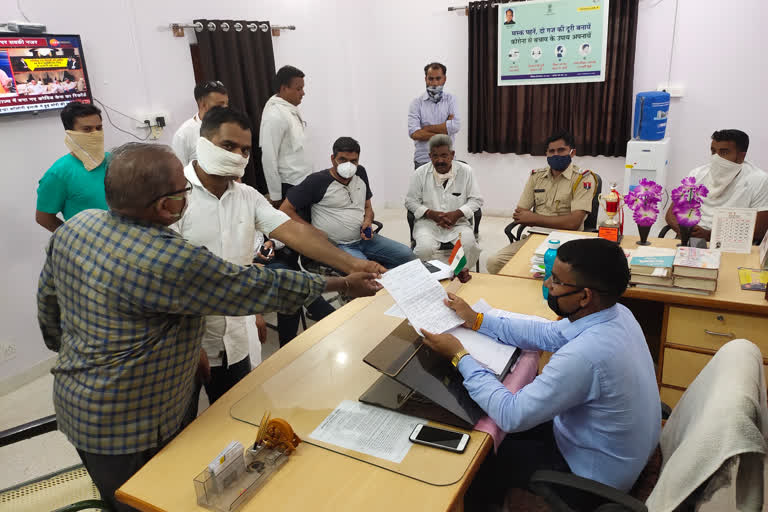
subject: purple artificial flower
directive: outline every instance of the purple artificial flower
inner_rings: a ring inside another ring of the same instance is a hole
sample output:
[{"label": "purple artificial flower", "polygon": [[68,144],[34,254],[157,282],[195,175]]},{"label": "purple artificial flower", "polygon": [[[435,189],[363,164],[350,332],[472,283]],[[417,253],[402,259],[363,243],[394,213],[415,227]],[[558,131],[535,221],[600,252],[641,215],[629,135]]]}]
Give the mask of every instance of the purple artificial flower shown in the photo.
[{"label": "purple artificial flower", "polygon": [[659,213],[659,209],[654,205],[649,206],[642,206],[634,210],[633,215],[634,220],[638,226],[652,226],[655,222]]},{"label": "purple artificial flower", "polygon": [[708,189],[703,185],[697,185],[694,177],[686,177],[681,182],[680,186],[672,190],[671,197],[673,204],[673,212],[680,226],[687,227],[692,227],[698,224],[701,218],[701,209],[702,199],[708,195]]},{"label": "purple artificial flower", "polygon": [[625,205],[633,212],[633,218],[639,226],[650,226],[654,224],[659,213],[658,204],[661,200],[662,187],[651,180],[645,179],[641,179],[638,185],[633,188],[624,198]]}]

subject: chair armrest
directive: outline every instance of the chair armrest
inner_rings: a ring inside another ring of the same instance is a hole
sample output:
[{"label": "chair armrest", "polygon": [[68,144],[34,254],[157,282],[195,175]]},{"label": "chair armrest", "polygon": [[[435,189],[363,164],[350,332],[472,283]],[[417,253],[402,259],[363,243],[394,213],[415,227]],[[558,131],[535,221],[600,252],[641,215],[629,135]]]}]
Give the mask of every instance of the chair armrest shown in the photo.
[{"label": "chair armrest", "polygon": [[55,415],[50,415],[0,432],[0,447],[9,445],[30,438],[57,430],[57,423]]},{"label": "chair armrest", "polygon": [[672,231],[672,227],[669,225],[665,225],[660,231],[658,235],[658,238],[665,238],[665,235],[670,231]]},{"label": "chair armrest", "polygon": [[571,498],[587,501],[593,506],[592,510],[607,510],[606,505],[613,504],[619,507],[609,507],[614,510],[624,510],[636,512],[647,512],[647,509],[643,503],[613,487],[585,478],[572,474],[546,470],[539,470],[534,473],[529,482],[529,488],[538,495],[543,497],[550,505],[555,512],[569,512],[573,510],[559,494],[559,490],[565,490]]},{"label": "chair armrest", "polygon": [[89,510],[94,509],[108,511],[112,510],[111,506],[107,502],[100,500],[86,500],[68,505],[61,508],[56,509],[51,512],[75,512],[83,510]]},{"label": "chair armrest", "polygon": [[511,222],[504,230],[504,231],[508,238],[511,244],[519,240],[524,227],[516,222]]},{"label": "chair armrest", "polygon": [[379,222],[380,221],[373,220],[372,223],[375,227],[375,228],[373,231],[373,233],[379,233],[383,228],[383,223]]}]

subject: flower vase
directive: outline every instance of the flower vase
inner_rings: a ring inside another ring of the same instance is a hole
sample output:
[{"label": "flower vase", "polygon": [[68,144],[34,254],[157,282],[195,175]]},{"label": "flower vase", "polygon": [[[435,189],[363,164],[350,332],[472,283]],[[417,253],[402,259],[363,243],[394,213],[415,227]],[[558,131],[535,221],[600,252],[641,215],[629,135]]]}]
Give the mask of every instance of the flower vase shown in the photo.
[{"label": "flower vase", "polygon": [[691,227],[687,226],[682,226],[682,224],[679,228],[681,243],[677,245],[686,247],[689,246],[689,242],[691,231]]},{"label": "flower vase", "polygon": [[647,246],[652,244],[647,241],[650,231],[651,226],[642,226],[638,225],[638,231],[640,236],[640,240],[635,243],[641,246]]}]

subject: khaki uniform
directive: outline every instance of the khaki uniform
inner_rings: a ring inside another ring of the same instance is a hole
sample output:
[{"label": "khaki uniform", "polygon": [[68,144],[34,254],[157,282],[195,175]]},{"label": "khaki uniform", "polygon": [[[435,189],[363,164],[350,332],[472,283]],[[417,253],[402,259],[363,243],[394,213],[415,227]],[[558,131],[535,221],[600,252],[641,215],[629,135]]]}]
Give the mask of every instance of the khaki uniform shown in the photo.
[{"label": "khaki uniform", "polygon": [[[597,188],[595,178],[590,170],[583,170],[573,163],[557,177],[553,177],[549,167],[533,170],[525,186],[518,203],[518,208],[533,209],[538,215],[553,216],[565,215],[577,210],[581,210],[588,213],[592,211],[592,201]],[[489,273],[496,274],[517,252],[525,240],[521,240],[507,246],[488,258],[486,265]]]}]

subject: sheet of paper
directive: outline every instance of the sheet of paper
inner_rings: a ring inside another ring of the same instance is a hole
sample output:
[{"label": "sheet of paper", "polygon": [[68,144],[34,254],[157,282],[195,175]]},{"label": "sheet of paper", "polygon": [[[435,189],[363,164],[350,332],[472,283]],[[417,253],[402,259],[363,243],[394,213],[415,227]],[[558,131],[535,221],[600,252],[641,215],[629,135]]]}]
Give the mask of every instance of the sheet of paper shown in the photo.
[{"label": "sheet of paper", "polygon": [[354,401],[345,400],[310,434],[310,438],[397,463],[402,462],[411,447],[409,436],[417,424],[426,422],[426,420]]},{"label": "sheet of paper", "polygon": [[452,310],[445,305],[443,301],[447,298],[447,293],[439,283],[422,264],[420,260],[415,260],[394,268],[383,274],[380,281],[394,299],[413,327],[420,333],[421,329],[434,333],[443,333],[463,323],[462,319]]},{"label": "sheet of paper", "polygon": [[655,268],[651,274],[651,276],[656,277],[667,277],[668,272],[668,268]]},{"label": "sheet of paper", "polygon": [[390,308],[384,312],[385,315],[393,317],[398,318],[406,319],[407,318],[400,308],[397,304],[395,304]]},{"label": "sheet of paper", "polygon": [[503,344],[488,336],[464,327],[457,327],[447,332],[456,337],[475,360],[495,373],[499,375],[503,372],[508,362],[515,352],[520,349],[514,346]]},{"label": "sheet of paper", "polygon": [[712,221],[712,228],[709,245],[710,248],[718,251],[750,254],[756,221],[757,209],[749,208],[716,208]]},{"label": "sheet of paper", "polygon": [[428,263],[440,269],[438,272],[431,273],[432,276],[439,281],[442,280],[451,278],[453,274],[449,265],[439,260],[429,260]]}]

